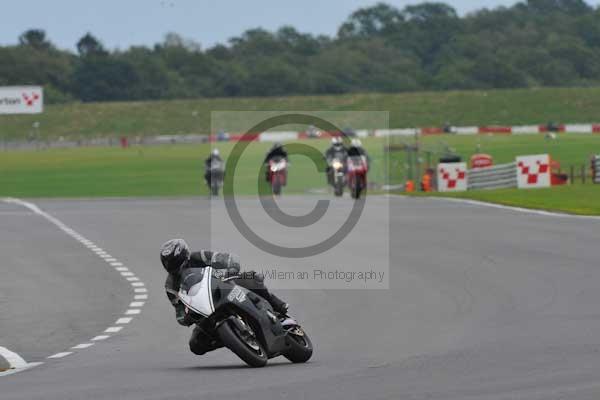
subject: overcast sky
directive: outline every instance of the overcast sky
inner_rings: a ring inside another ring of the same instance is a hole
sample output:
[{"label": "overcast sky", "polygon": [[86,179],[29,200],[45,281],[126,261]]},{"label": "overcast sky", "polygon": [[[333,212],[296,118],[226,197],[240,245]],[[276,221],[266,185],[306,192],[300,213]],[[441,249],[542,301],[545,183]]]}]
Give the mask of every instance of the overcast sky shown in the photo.
[{"label": "overcast sky", "polygon": [[[89,31],[98,37],[109,48],[126,48],[132,45],[159,43],[167,32],[175,32],[199,42],[205,48],[238,35],[247,29],[258,27],[274,30],[283,25],[291,25],[303,32],[332,35],[349,14],[359,8],[372,5],[378,1],[358,0],[212,0],[99,0],[95,1],[69,0],[13,0],[4,4],[1,9],[0,44],[15,44],[20,33],[30,28],[43,28],[58,47],[73,49],[79,38]],[[462,14],[481,8],[515,4],[515,0],[446,0]],[[388,3],[400,8],[420,1],[398,0],[389,0]],[[599,4],[600,0],[587,0],[592,4]]]}]

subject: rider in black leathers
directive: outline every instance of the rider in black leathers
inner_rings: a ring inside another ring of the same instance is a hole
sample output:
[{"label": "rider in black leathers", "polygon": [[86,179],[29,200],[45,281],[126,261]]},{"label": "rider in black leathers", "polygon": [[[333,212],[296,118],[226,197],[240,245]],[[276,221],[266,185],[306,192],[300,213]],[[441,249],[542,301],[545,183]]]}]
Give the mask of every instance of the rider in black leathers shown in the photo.
[{"label": "rider in black leathers", "polygon": [[[272,147],[267,153],[264,160],[263,164],[265,164],[268,168],[269,161],[277,159],[284,159],[288,162],[288,154],[284,146],[280,143],[275,143]],[[269,171],[267,167],[266,172],[266,180],[269,181]]]},{"label": "rider in black leathers", "polygon": [[367,168],[369,168],[371,162],[371,158],[368,154],[367,152],[362,145],[362,142],[358,139],[354,139],[351,141],[351,145],[348,149],[348,157],[362,157],[365,161],[367,165]]},{"label": "rider in black leathers", "polygon": [[[224,270],[224,277],[236,277],[233,282],[259,295],[270,303],[274,311],[282,315],[286,314],[289,306],[266,288],[263,275],[252,271],[241,272],[240,264],[235,255],[204,250],[192,253],[184,239],[172,239],[164,244],[161,250],[161,261],[168,273],[165,285],[167,297],[175,309],[177,322],[184,326],[190,326],[194,323],[185,312],[185,307],[179,299],[178,294],[181,283],[180,276],[184,275],[186,269],[197,268],[204,268],[211,265],[216,269]],[[189,342],[191,351],[199,355],[211,350],[211,341],[200,326],[196,326]]]},{"label": "rider in black leathers", "polygon": [[271,160],[276,158],[288,160],[288,154],[286,150],[282,144],[280,143],[275,143],[267,153],[264,162],[266,164]]},{"label": "rider in black leathers", "polygon": [[205,172],[204,177],[206,182],[209,187],[211,186],[211,168],[213,161],[216,161],[223,162],[218,149],[213,149],[213,150],[208,158],[204,160]]},{"label": "rider in black leathers", "polygon": [[349,157],[362,156],[369,160],[370,160],[370,158],[368,154],[362,145],[361,141],[358,139],[354,139],[351,141],[351,145],[348,149],[348,155]]}]

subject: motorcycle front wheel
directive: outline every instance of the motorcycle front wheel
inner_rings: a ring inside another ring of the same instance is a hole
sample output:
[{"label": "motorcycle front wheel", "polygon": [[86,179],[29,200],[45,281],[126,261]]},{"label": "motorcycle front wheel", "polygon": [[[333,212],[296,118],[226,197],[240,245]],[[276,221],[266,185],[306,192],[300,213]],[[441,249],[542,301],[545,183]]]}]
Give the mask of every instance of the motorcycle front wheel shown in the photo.
[{"label": "motorcycle front wheel", "polygon": [[336,197],[340,197],[343,196],[344,187],[343,183],[336,183],[335,187],[334,188],[334,193]]},{"label": "motorcycle front wheel", "polygon": [[311,340],[301,327],[298,326],[293,328],[288,331],[288,343],[290,344],[290,348],[284,355],[288,360],[294,363],[305,363],[310,359],[313,353],[313,346]]},{"label": "motorcycle front wheel", "polygon": [[273,194],[277,196],[281,195],[282,187],[278,180],[277,181],[273,183],[272,188]]},{"label": "motorcycle front wheel", "polygon": [[219,185],[220,184],[216,183],[212,185],[211,190],[212,196],[216,196],[215,197],[219,195]]},{"label": "motorcycle front wheel", "polygon": [[217,332],[224,345],[228,348],[247,364],[252,367],[264,367],[267,363],[268,357],[262,345],[258,340],[252,328],[244,321],[242,317],[237,316],[241,324],[245,329],[241,329],[232,321],[226,320],[217,328]]}]

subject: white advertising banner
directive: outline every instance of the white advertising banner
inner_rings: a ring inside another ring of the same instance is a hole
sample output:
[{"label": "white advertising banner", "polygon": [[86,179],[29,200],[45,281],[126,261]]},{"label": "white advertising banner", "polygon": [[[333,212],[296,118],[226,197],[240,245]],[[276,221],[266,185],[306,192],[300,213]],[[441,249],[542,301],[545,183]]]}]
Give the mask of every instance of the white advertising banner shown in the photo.
[{"label": "white advertising banner", "polygon": [[259,135],[259,142],[276,142],[291,141],[298,140],[299,135],[298,132],[292,131],[274,131],[270,132],[264,132]]},{"label": "white advertising banner", "polygon": [[442,163],[438,164],[437,173],[438,191],[442,192],[461,191],[466,191],[468,186],[467,181],[467,164],[463,162],[464,163]]},{"label": "white advertising banner", "polygon": [[517,170],[517,178],[518,188],[536,188],[551,187],[551,178],[550,157],[547,153],[542,155],[521,156],[516,158]]},{"label": "white advertising banner", "polygon": [[35,114],[43,112],[43,91],[42,87],[26,86],[21,87],[0,87],[0,114]]},{"label": "white advertising banner", "polygon": [[513,126],[512,129],[512,134],[515,135],[537,134],[538,134],[540,130],[538,125],[531,125],[529,126]]},{"label": "white advertising banner", "polygon": [[590,134],[593,133],[593,125],[589,124],[568,124],[566,125],[565,126],[565,132],[568,133],[586,133]]},{"label": "white advertising banner", "polygon": [[459,135],[474,135],[478,134],[480,128],[476,127],[453,127],[452,129],[451,127],[451,132],[456,134]]}]

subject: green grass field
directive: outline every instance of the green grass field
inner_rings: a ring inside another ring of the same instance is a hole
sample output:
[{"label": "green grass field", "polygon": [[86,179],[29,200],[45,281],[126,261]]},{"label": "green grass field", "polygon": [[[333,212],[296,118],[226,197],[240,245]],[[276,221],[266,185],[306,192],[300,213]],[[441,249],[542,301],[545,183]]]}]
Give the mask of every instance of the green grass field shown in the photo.
[{"label": "green grass field", "polygon": [[[572,164],[578,174],[582,165],[588,172],[590,155],[600,154],[600,135],[559,135],[556,140],[548,140],[542,135],[510,136],[497,135],[493,136],[481,136],[458,136],[428,137],[423,139],[424,147],[430,150],[442,152],[448,147],[467,159],[478,149],[493,156],[495,163],[504,163],[514,161],[516,155],[549,153],[555,161],[560,161],[562,170],[568,173]],[[588,215],[600,215],[600,185],[591,184],[589,176],[584,186],[578,178],[576,184],[546,189],[528,190],[509,189],[501,190],[483,190],[458,193],[440,193],[430,194],[436,196],[464,198],[507,205]],[[392,158],[392,165],[401,166],[404,162],[404,154],[399,154]],[[392,168],[401,175],[396,179],[406,178],[406,171],[401,168]]]},{"label": "green grass field", "polygon": [[457,125],[512,124],[533,124],[550,122],[600,122],[600,88],[544,89],[440,92],[392,94],[360,94],[333,96],[316,96],[273,98],[245,98],[144,102],[52,105],[47,105],[45,114],[29,116],[0,116],[0,140],[22,138],[28,135],[34,122],[40,122],[39,134],[43,138],[87,138],[107,136],[113,137],[142,135],[208,133],[210,128],[210,112],[221,110],[316,110],[339,111],[389,111],[391,128],[441,126],[447,122]]},{"label": "green grass field", "polygon": [[[152,147],[55,149],[49,150],[0,152],[0,196],[35,197],[163,196],[207,195],[207,191],[202,179],[203,169],[202,162],[210,151],[210,144],[200,145],[181,145]],[[451,148],[467,159],[478,148],[493,155],[497,163],[512,161],[516,155],[544,153],[548,152],[566,167],[571,164],[585,164],[590,154],[600,153],[600,136],[562,135],[552,142],[540,135],[526,136],[435,136],[423,138],[423,147],[433,151]],[[371,182],[386,183],[384,174],[386,163],[392,184],[402,182],[406,174],[404,153],[395,153],[389,160],[383,150],[386,140],[370,138],[363,141],[373,160],[369,178]],[[257,179],[264,154],[271,144],[265,143],[252,143],[241,159],[235,175],[235,186],[236,194],[248,195],[257,193]],[[306,157],[292,155],[289,173],[289,184],[284,193],[304,193],[310,189],[325,188],[325,178]],[[591,191],[587,194],[588,186],[582,187],[582,192],[570,191],[571,188],[553,188],[543,196],[554,210],[560,199],[554,202],[546,199],[557,198],[561,192],[568,197],[571,192],[578,202],[588,202],[591,208],[598,203],[597,188],[589,184]],[[523,202],[523,197],[533,196],[533,191],[520,191],[511,195],[510,191],[472,192],[462,195],[476,198]],[[327,140],[304,141],[322,151],[329,145]],[[225,143],[217,145],[226,158],[234,143]],[[580,205],[576,209],[586,209],[586,205]]]},{"label": "green grass field", "polygon": [[[475,191],[447,194],[436,193],[431,195],[436,196],[469,199],[512,206],[551,211],[557,211],[574,214],[585,215],[600,215],[600,185],[589,184],[579,184],[541,189],[520,190],[518,189],[508,189],[484,191]],[[419,197],[424,194],[418,194]]]},{"label": "green grass field", "polygon": [[[422,148],[433,153],[432,161],[436,160],[436,156],[443,154],[448,150],[462,156],[464,160],[468,160],[471,155],[479,151],[493,155],[495,164],[511,162],[519,155],[550,154],[553,159],[561,163],[561,167],[567,171],[572,164],[578,168],[582,165],[588,166],[590,156],[594,154],[600,154],[600,135],[559,134],[556,140],[550,140],[541,135],[492,135],[458,136],[451,135],[437,136],[430,136],[421,138]],[[391,163],[393,169],[392,180],[406,180],[405,156],[403,152],[392,154]],[[399,139],[393,138],[393,142],[415,143],[413,138],[403,138]],[[426,155],[421,154],[424,164],[427,160]]]},{"label": "green grass field", "polygon": [[[304,110],[367,111],[382,110],[390,112],[390,127],[439,126],[446,122],[459,125],[504,124],[532,124],[549,121],[564,122],[600,122],[600,88],[556,89],[454,92],[403,94],[370,94],[337,96],[241,99],[214,99],[162,102],[80,104],[49,106],[44,114],[36,116],[0,116],[0,140],[27,137],[35,120],[41,123],[39,134],[43,138],[88,138],[105,136],[207,133],[210,129],[210,112],[220,110]],[[0,152],[0,196],[38,197],[163,196],[207,195],[203,175],[202,159],[210,152],[210,145],[178,145],[174,146],[119,148],[90,148]],[[600,154],[600,135],[559,135],[558,140],[546,140],[542,135],[520,136],[461,136],[446,135],[421,138],[422,148],[432,154],[421,153],[421,169],[447,151],[455,152],[467,159],[476,151],[491,153],[496,163],[511,162],[516,155],[550,153],[567,172],[571,166],[587,165],[590,154]],[[579,213],[600,214],[598,186],[588,184],[534,191],[503,190],[499,191],[481,191],[450,195],[506,204]],[[373,159],[369,181],[380,183],[402,183],[409,174],[404,152],[388,154],[383,151],[385,140],[371,138],[364,141]],[[248,195],[256,193],[259,167],[269,144],[252,143],[235,173],[236,194]],[[305,157],[292,156],[287,193],[305,193],[308,189],[325,189],[325,179]],[[321,151],[328,145],[327,141],[316,140],[309,142]],[[226,157],[234,144],[219,144],[221,150]],[[394,138],[395,143],[413,143],[415,138]]]},{"label": "green grass field", "polygon": [[[208,195],[203,178],[203,160],[210,153],[211,147],[206,145],[139,147],[126,149],[114,148],[89,148],[31,151],[0,152],[0,196],[33,197],[170,196]],[[235,193],[243,195],[256,194],[259,169],[270,143],[252,143],[241,158],[235,174]],[[307,158],[300,156],[290,156],[289,185],[284,191],[288,193],[303,193],[309,189],[325,187],[325,178]],[[382,181],[383,147],[380,140],[367,140],[364,145],[374,157],[372,179]],[[327,140],[316,140],[311,143],[322,152],[329,145]],[[231,150],[233,143],[225,143],[218,146],[225,158]]]}]

